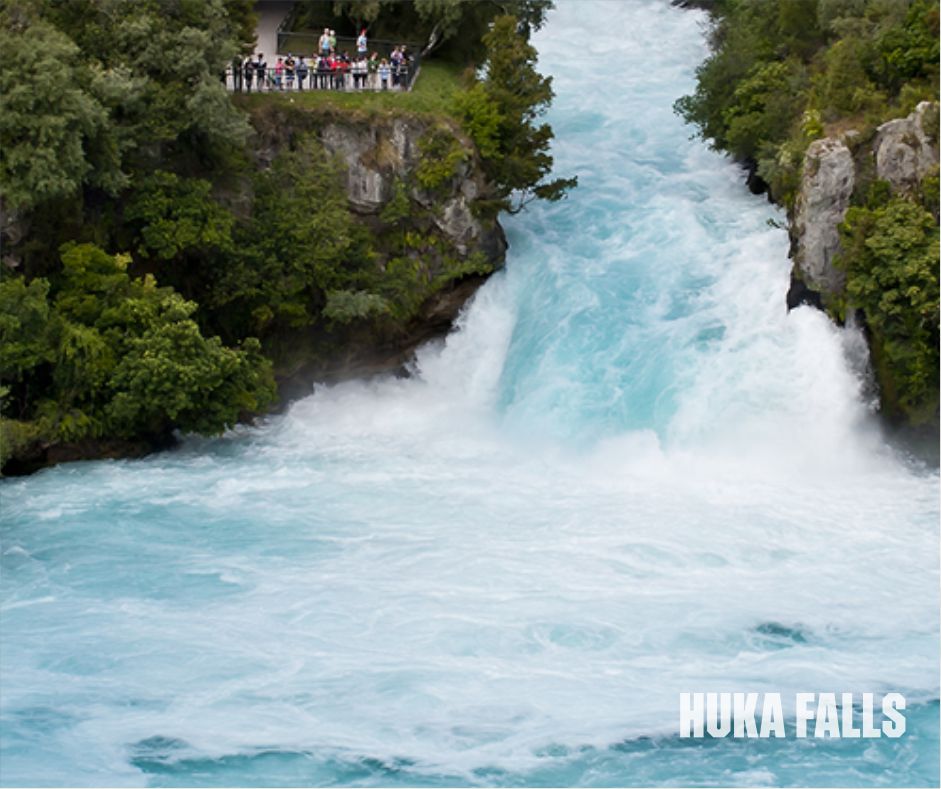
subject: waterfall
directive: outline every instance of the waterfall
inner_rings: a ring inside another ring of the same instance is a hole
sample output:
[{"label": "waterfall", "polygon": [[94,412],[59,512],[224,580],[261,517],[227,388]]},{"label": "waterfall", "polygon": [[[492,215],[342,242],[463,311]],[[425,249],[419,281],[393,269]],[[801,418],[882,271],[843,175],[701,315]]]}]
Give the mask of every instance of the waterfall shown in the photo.
[{"label": "waterfall", "polygon": [[[780,211],[745,189],[739,168],[702,145],[671,111],[673,100],[693,89],[695,68],[706,55],[703,14],[653,0],[560,2],[534,41],[557,94],[551,113],[557,174],[580,176],[569,199],[508,218],[509,260],[467,306],[451,336],[420,349],[410,376],[322,386],[278,417],[139,461],[70,464],[2,484],[2,783],[95,785],[528,784],[936,784],[938,776],[938,478],[891,451],[874,424],[856,328],[839,329],[810,307],[785,311],[789,264]],[[678,693],[716,691],[902,692],[908,700],[908,734],[899,740],[678,741]]]}]

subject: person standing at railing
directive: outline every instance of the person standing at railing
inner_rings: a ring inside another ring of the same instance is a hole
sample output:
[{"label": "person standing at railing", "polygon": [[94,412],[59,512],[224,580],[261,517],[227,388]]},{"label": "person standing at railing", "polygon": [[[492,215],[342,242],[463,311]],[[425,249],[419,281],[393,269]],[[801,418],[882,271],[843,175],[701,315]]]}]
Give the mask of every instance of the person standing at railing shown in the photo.
[{"label": "person standing at railing", "polygon": [[379,61],[377,53],[373,51],[367,63],[368,80],[367,85],[370,90],[377,90],[379,86],[378,83],[378,77]]},{"label": "person standing at railing", "polygon": [[331,88],[334,90],[338,90],[342,88],[342,81],[343,77],[341,67],[341,62],[339,56],[332,54],[328,57],[331,73]]},{"label": "person standing at railing", "polygon": [[242,79],[241,60],[237,56],[232,59],[230,66],[232,77],[232,87],[234,92],[240,92],[242,88]]},{"label": "person standing at railing", "polygon": [[353,63],[351,68],[353,80],[353,85],[356,90],[360,90],[365,87],[366,71],[366,60],[362,57],[358,57]]},{"label": "person standing at railing", "polygon": [[321,89],[327,89],[330,76],[330,72],[329,53],[320,55],[317,62],[318,86]]},{"label": "person standing at railing", "polygon": [[360,82],[360,72],[359,61],[358,58],[349,63],[349,72],[351,76],[351,85],[354,90],[358,90]]},{"label": "person standing at railing", "polygon": [[295,73],[296,62],[292,53],[290,53],[284,63],[284,73],[287,90],[293,90]]},{"label": "person standing at railing", "polygon": [[395,88],[399,86],[399,65],[401,61],[401,56],[400,49],[397,45],[393,50],[390,56],[390,72],[392,87]]},{"label": "person standing at railing", "polygon": [[274,82],[277,89],[283,91],[283,84],[284,70],[285,70],[283,58],[278,57],[274,69]]},{"label": "person standing at railing", "polygon": [[247,57],[242,67],[245,89],[247,93],[251,93],[253,80],[255,71],[255,67],[251,57]]},{"label": "person standing at railing", "polygon": [[386,59],[383,58],[378,68],[378,72],[382,91],[388,90],[390,74],[391,69]]},{"label": "person standing at railing", "polygon": [[298,90],[303,91],[304,87],[304,83],[308,77],[309,69],[308,65],[305,61],[303,56],[301,54],[296,65],[296,72],[298,83]]},{"label": "person standing at railing", "polygon": [[405,44],[399,47],[399,87],[403,90],[408,90],[408,85],[410,58],[406,51]]},{"label": "person standing at railing", "polygon": [[259,92],[263,89],[267,74],[267,65],[263,58],[263,53],[257,53],[257,58],[254,64],[257,85]]},{"label": "person standing at railing", "polygon": [[351,86],[351,62],[348,53],[344,52],[339,58],[340,70],[340,89],[345,90]]}]

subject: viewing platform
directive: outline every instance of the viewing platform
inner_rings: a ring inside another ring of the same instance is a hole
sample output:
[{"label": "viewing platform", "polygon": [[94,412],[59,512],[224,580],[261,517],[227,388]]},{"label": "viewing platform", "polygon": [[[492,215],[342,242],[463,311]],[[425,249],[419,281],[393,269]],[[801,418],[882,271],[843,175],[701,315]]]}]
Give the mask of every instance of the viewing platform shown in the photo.
[{"label": "viewing platform", "polygon": [[[356,92],[403,92],[411,90],[420,70],[420,45],[413,42],[369,39],[364,63],[355,37],[335,36],[335,45],[330,62],[321,64],[319,44],[322,30],[290,30],[296,4],[289,0],[256,0],[255,7],[257,18],[255,50],[249,58],[233,61],[225,71],[224,80],[227,90],[236,93],[271,93],[315,91]],[[393,53],[397,50],[406,53],[401,62],[394,62]],[[292,74],[284,64],[290,57],[296,62]],[[262,53],[262,64],[258,63],[257,54]]]}]

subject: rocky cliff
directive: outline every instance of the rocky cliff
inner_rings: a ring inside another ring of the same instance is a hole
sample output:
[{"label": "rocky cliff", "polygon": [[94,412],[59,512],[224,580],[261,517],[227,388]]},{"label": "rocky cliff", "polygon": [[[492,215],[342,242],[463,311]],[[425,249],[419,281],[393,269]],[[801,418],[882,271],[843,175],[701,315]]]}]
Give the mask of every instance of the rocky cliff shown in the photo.
[{"label": "rocky cliff", "polygon": [[[299,109],[284,104],[264,106],[251,117],[258,134],[257,165],[266,168],[282,150],[294,146],[303,136],[314,135],[328,153],[342,161],[349,209],[379,238],[388,230],[390,211],[399,213],[402,233],[419,241],[411,253],[417,270],[412,287],[421,304],[406,319],[392,322],[361,321],[341,326],[314,326],[283,339],[277,371],[283,401],[309,392],[312,383],[386,372],[402,372],[417,345],[449,330],[464,304],[491,273],[503,265],[507,242],[495,215],[479,209],[475,203],[487,190],[475,146],[449,118],[407,114],[369,115],[326,109]],[[387,266],[394,255],[380,250],[379,266]]]},{"label": "rocky cliff", "polygon": [[844,219],[854,193],[859,194],[862,186],[874,179],[886,181],[893,194],[910,194],[919,188],[921,180],[938,167],[939,151],[936,130],[938,104],[922,101],[909,116],[887,122],[878,127],[871,141],[862,141],[858,132],[850,131],[838,138],[826,138],[814,141],[806,151],[799,190],[790,221],[793,266],[791,287],[787,299],[789,309],[803,302],[824,306],[843,293],[846,275],[833,263],[840,250],[838,226]]},{"label": "rocky cliff", "polygon": [[[266,248],[283,257],[271,265],[256,253],[250,264],[273,279],[288,281],[281,290],[274,286],[272,305],[295,310],[275,321],[272,313],[238,305],[233,310],[255,322],[278,383],[281,404],[310,393],[314,383],[388,372],[406,374],[415,346],[448,331],[464,305],[490,274],[502,266],[507,243],[494,211],[486,202],[489,189],[476,148],[448,116],[299,107],[287,102],[264,102],[248,112],[256,133],[243,156],[214,183],[217,211],[228,212],[243,227],[278,238]],[[46,465],[85,458],[136,457],[174,443],[168,428],[128,438],[109,436],[53,437],[36,421],[4,419],[0,424],[0,442],[7,451],[2,457],[4,473],[27,473]],[[237,271],[229,284],[259,288],[236,252],[206,263],[214,283]],[[307,264],[318,252],[302,227],[308,218],[318,244],[331,248],[331,232],[337,236],[339,253],[326,255],[322,263]],[[0,210],[4,233],[12,238],[17,218]],[[206,302],[226,290],[203,287]],[[290,223],[274,224],[281,204]],[[165,264],[157,274],[171,276]],[[198,267],[203,251],[189,266]]]},{"label": "rocky cliff", "polygon": [[[937,243],[938,103],[922,102],[907,116],[886,122],[866,136],[854,131],[815,141],[806,150],[797,194],[790,216],[793,268],[787,303],[789,309],[805,302],[826,310],[836,320],[852,320],[863,327],[869,346],[874,377],[879,389],[881,412],[889,423],[920,444],[935,447],[925,455],[936,459],[938,414],[937,377]],[[852,249],[842,250],[840,228],[852,207],[852,234],[844,237]],[[842,268],[840,257],[845,251],[848,267]]]},{"label": "rocky cliff", "polygon": [[825,138],[812,143],[805,154],[803,173],[792,219],[794,273],[792,291],[787,299],[790,307],[803,300],[819,303],[814,298],[819,297],[825,301],[842,291],[845,281],[844,273],[833,265],[834,256],[840,251],[838,227],[843,220],[848,209],[856,180],[855,167],[851,151],[842,139]]}]

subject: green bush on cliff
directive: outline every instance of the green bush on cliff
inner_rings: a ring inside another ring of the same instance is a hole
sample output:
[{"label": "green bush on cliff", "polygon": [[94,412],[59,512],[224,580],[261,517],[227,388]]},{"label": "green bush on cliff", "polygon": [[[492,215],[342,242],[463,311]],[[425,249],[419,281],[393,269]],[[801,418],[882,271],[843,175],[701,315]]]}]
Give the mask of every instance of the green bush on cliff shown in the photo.
[{"label": "green bush on cliff", "polygon": [[152,257],[164,260],[172,260],[185,254],[204,255],[210,251],[231,252],[234,216],[211,198],[212,185],[206,179],[182,178],[170,172],[159,170],[141,179],[124,212],[124,218],[141,239],[137,252],[143,257]]},{"label": "green bush on cliff", "polygon": [[[758,172],[771,185],[774,198],[788,205],[794,197],[793,151],[803,152],[809,136],[805,119],[814,113],[822,121],[821,134],[851,126],[863,132],[890,118],[908,114],[918,101],[938,95],[938,6],[931,0],[729,0],[716,4],[712,36],[713,52],[697,71],[696,91],[676,101],[675,109],[718,149],[728,151],[738,158],[758,165]],[[794,165],[799,169],[800,155]]]},{"label": "green bush on cliff", "polygon": [[327,292],[327,302],[322,314],[328,321],[340,323],[348,323],[358,320],[363,320],[386,314],[390,311],[389,303],[381,296],[363,291],[336,290]]},{"label": "green bush on cliff", "polygon": [[0,16],[0,44],[6,61],[12,61],[16,67],[0,69],[0,180],[5,200],[14,207],[30,208],[46,200],[74,196],[86,180],[107,180],[113,186],[113,163],[106,163],[90,155],[91,141],[102,133],[107,121],[107,112],[98,99],[80,87],[78,76],[81,69],[78,47],[66,36],[47,23],[38,21],[22,31]]},{"label": "green bush on cliff", "polygon": [[[541,25],[550,0],[514,0],[497,4],[441,0],[403,4],[377,0],[337,4],[331,9],[348,20],[376,19],[372,32],[419,29],[447,50],[451,63],[424,60],[418,86],[412,92],[341,94],[327,90],[280,96],[229,97],[219,77],[235,56],[251,50],[254,28],[251,0],[146,0],[102,3],[98,0],[10,0],[0,5],[0,42],[8,56],[0,64],[0,189],[4,212],[4,275],[0,287],[0,367],[4,450],[34,442],[101,437],[141,438],[179,429],[215,433],[272,399],[272,362],[294,365],[304,353],[326,353],[361,328],[381,339],[403,333],[433,295],[461,279],[490,271],[494,263],[448,237],[431,199],[444,195],[467,161],[479,185],[481,168],[492,187],[469,207],[489,219],[501,208],[516,210],[533,196],[557,200],[573,181],[550,180],[552,130],[539,120],[552,95],[550,81],[538,74],[527,33]],[[397,176],[391,199],[375,216],[362,217],[348,202],[345,163],[326,154],[318,139],[317,112],[360,124],[402,115],[426,125],[417,168]],[[254,137],[246,111],[288,120],[272,133]]]},{"label": "green bush on cliff", "polygon": [[876,208],[851,207],[841,228],[843,251],[837,262],[847,274],[846,299],[848,308],[862,308],[873,341],[874,361],[879,370],[886,408],[895,415],[905,415],[912,423],[926,422],[935,418],[938,401],[939,353],[938,346],[939,318],[939,233],[933,216],[923,208],[905,199],[893,198],[884,207]]},{"label": "green bush on cliff", "polygon": [[54,358],[49,337],[49,317],[50,313],[48,301],[49,283],[41,278],[28,283],[21,277],[5,277],[0,282],[0,380],[8,384],[19,383],[35,368],[42,364],[51,362]]},{"label": "green bush on cliff", "polygon": [[537,52],[529,42],[518,34],[518,20],[511,16],[498,16],[483,39],[487,53],[484,78],[459,100],[462,123],[471,135],[481,154],[485,172],[491,185],[491,194],[479,201],[480,207],[491,210],[517,211],[533,199],[560,200],[577,182],[576,178],[545,180],[551,171],[553,160],[549,151],[553,133],[550,125],[537,122],[547,109],[552,98],[551,78],[542,76],[536,69]]},{"label": "green bush on cliff", "polygon": [[[934,0],[723,0],[714,6],[711,56],[698,68],[695,92],[676,101],[675,109],[716,147],[755,167],[776,201],[792,208],[798,191],[804,153],[810,141],[821,136],[838,136],[851,128],[861,133],[855,139],[865,142],[883,121],[909,114],[920,100],[939,99],[939,7]],[[842,229],[843,253],[839,263],[847,272],[846,292],[836,311],[859,308],[865,314],[884,411],[917,423],[937,420],[938,391],[938,206],[936,174],[923,180],[919,204],[893,195],[889,183],[876,180],[874,161],[861,156],[851,208]],[[930,113],[928,135],[937,136],[937,115]]]},{"label": "green bush on cliff", "polygon": [[250,131],[244,116],[233,107],[218,76],[241,46],[251,15],[246,0],[207,0],[195,4],[186,0],[145,0],[104,4],[93,0],[10,0],[0,7],[0,43],[5,55],[0,76],[0,182],[7,205],[21,211],[53,198],[78,198],[83,188],[102,189],[111,196],[133,183],[135,176],[151,172],[181,152],[180,141],[203,162],[217,161],[225,150],[240,147]]},{"label": "green bush on cliff", "polygon": [[374,266],[369,234],[349,212],[342,164],[329,157],[311,134],[298,141],[297,148],[279,153],[269,169],[254,176],[254,200],[251,219],[235,228],[236,252],[226,258],[213,281],[210,303],[221,320],[235,336],[287,327],[300,327],[314,322],[328,290],[345,290],[361,281]]},{"label": "green bush on cliff", "polygon": [[434,190],[442,186],[455,176],[459,167],[468,158],[468,153],[451,132],[440,129],[432,129],[419,140],[418,146],[421,153],[421,158],[415,170],[415,176],[419,184],[425,189]]},{"label": "green bush on cliff", "polygon": [[66,247],[62,253],[63,272],[54,285],[40,278],[26,285],[20,277],[6,277],[0,284],[0,303],[5,309],[0,335],[4,350],[0,372],[10,388],[3,407],[8,417],[33,424],[45,440],[76,440],[84,437],[162,435],[173,427],[203,433],[218,433],[236,422],[240,413],[257,411],[272,401],[274,390],[270,364],[261,355],[257,341],[245,341],[240,348],[226,348],[217,337],[205,338],[192,318],[197,307],[168,288],[159,288],[152,276],[135,279],[127,274],[127,256],[112,256],[88,244]]},{"label": "green bush on cliff", "polygon": [[725,143],[733,153],[742,158],[756,158],[762,145],[786,140],[793,120],[800,107],[800,94],[805,86],[805,74],[799,62],[792,59],[787,61],[757,64],[735,87],[730,102],[723,112],[723,123],[725,127]]}]

